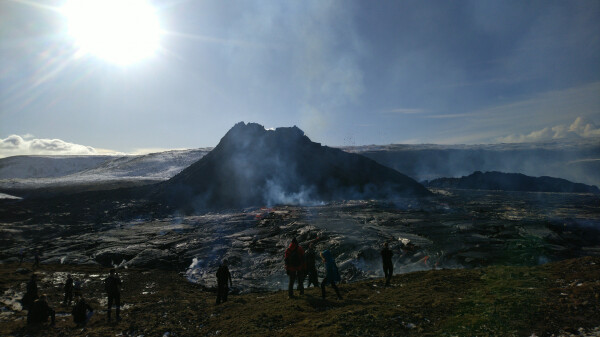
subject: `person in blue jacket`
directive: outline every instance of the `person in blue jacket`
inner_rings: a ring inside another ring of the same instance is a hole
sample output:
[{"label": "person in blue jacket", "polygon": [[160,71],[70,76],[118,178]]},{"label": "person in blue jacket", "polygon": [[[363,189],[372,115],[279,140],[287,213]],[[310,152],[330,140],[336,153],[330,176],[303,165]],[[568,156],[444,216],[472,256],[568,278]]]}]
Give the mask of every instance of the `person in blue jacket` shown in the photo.
[{"label": "person in blue jacket", "polygon": [[325,277],[321,283],[322,297],[324,300],[326,295],[325,288],[327,284],[331,284],[335,291],[338,299],[342,299],[338,287],[336,286],[336,282],[340,282],[341,278],[337,267],[334,258],[329,250],[325,250],[320,253],[322,260],[325,265],[326,273]]}]

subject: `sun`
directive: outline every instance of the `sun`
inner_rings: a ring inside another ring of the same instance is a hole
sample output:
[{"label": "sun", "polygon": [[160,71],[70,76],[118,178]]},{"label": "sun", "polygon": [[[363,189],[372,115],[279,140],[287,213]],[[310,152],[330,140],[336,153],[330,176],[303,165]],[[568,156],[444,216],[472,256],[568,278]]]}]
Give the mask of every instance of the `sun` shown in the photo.
[{"label": "sun", "polygon": [[129,65],[154,54],[158,50],[161,32],[158,17],[154,8],[144,0],[68,0],[62,8],[61,11],[68,21],[68,33],[72,37],[80,52],[84,54],[90,54],[109,62],[121,65]]}]

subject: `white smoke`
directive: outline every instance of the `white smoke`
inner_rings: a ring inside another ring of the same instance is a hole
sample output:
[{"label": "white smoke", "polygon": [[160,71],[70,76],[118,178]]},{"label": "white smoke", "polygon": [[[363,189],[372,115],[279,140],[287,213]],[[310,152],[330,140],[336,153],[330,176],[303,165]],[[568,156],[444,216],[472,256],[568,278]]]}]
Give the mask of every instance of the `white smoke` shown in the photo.
[{"label": "white smoke", "polygon": [[315,192],[314,187],[301,186],[299,191],[287,193],[283,187],[274,180],[267,180],[265,188],[265,196],[264,196],[268,206],[271,206],[280,204],[291,205],[313,205],[322,204],[322,203],[314,200],[312,196]]}]

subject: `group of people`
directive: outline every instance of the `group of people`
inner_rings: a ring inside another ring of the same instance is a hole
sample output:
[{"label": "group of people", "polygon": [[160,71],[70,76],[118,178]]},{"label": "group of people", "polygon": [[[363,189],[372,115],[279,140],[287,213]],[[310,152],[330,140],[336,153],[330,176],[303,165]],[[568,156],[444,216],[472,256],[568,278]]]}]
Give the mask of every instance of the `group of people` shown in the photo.
[{"label": "group of people", "polygon": [[[313,242],[309,243],[307,252],[298,244],[297,238],[293,238],[285,253],[285,267],[289,277],[288,290],[288,298],[294,298],[293,289],[295,283],[297,282],[297,289],[302,296],[304,293],[304,279],[308,276],[308,288],[311,284],[318,288],[319,285],[316,264],[316,255]],[[324,300],[326,296],[325,288],[329,283],[335,291],[338,299],[342,299],[338,288],[336,284],[341,281],[339,272],[332,254],[329,250],[326,249],[319,253],[325,268],[325,276],[321,283],[322,297]],[[385,278],[385,286],[390,286],[391,279],[393,275],[393,264],[392,259],[393,253],[386,241],[381,252],[382,261]]]},{"label": "group of people", "polygon": [[[284,259],[285,263],[285,268],[289,278],[288,287],[288,298],[295,298],[293,291],[294,285],[297,281],[297,289],[302,296],[304,293],[304,280],[307,275],[308,279],[308,286],[313,285],[317,288],[319,285],[316,264],[316,255],[313,242],[309,243],[306,253],[299,244],[296,238],[293,238],[285,253]],[[324,278],[321,282],[321,290],[322,298],[325,299],[326,295],[326,286],[331,285],[339,299],[343,299],[336,284],[340,282],[341,278],[333,256],[330,251],[326,249],[319,253],[322,261],[325,266],[326,273]]]},{"label": "group of people", "polygon": [[[285,268],[289,277],[288,290],[289,299],[294,297],[293,290],[294,284],[298,282],[298,290],[302,296],[304,293],[304,283],[305,277],[308,277],[308,286],[319,287],[318,275],[316,265],[316,254],[313,243],[310,243],[306,252],[298,243],[296,238],[293,239],[289,246],[285,251]],[[333,257],[329,250],[324,250],[319,254],[325,266],[326,272],[325,278],[321,281],[322,297],[325,298],[326,294],[325,287],[329,284],[333,287],[338,298],[342,299],[336,283],[340,282],[341,278]],[[217,294],[216,305],[226,302],[229,290],[232,285],[232,281],[231,274],[228,267],[228,262],[225,258],[218,268],[216,273],[217,283]]]},{"label": "group of people", "polygon": [[[295,298],[293,288],[297,282],[297,289],[300,295],[304,295],[304,283],[306,277],[308,280],[307,288],[312,285],[319,288],[318,274],[316,266],[316,252],[314,248],[314,243],[310,242],[306,251],[299,244],[296,238],[293,238],[284,255],[285,269],[289,278],[288,285],[288,298]],[[342,299],[339,289],[336,284],[342,281],[332,253],[327,248],[319,253],[319,255],[325,267],[325,276],[320,285],[322,298],[326,299],[326,286],[329,285],[334,289],[338,299]],[[227,260],[223,260],[216,273],[217,281],[217,304],[227,301],[228,292],[232,282]],[[392,259],[393,253],[386,242],[381,252],[383,266],[385,278],[385,285],[389,287],[393,272],[393,264]]]},{"label": "group of people", "polygon": [[[27,325],[37,325],[47,323],[50,317],[52,327],[55,323],[55,310],[49,305],[47,295],[43,294],[38,297],[37,274],[33,273],[27,284],[25,293],[21,301],[23,308],[28,311],[27,320]],[[63,305],[70,306],[75,296],[74,305],[71,312],[73,320],[78,327],[85,326],[90,319],[94,315],[94,310],[91,306],[85,299],[82,293],[80,282],[75,282],[69,273],[64,284],[64,298]],[[111,311],[113,304],[116,306],[116,317],[117,321],[121,321],[120,312],[120,288],[122,283],[115,269],[111,269],[108,276],[104,281],[104,287],[108,297],[107,319],[111,322]]]},{"label": "group of people", "polygon": [[[293,238],[284,254],[285,269],[289,278],[288,287],[288,298],[295,298],[293,290],[295,282],[300,295],[304,295],[304,280],[308,279],[308,286],[321,287],[322,298],[326,299],[326,286],[330,284],[339,299],[343,299],[336,284],[342,281],[332,253],[327,248],[318,254],[325,268],[325,276],[319,285],[316,263],[317,254],[314,247],[314,243],[310,242],[306,251],[299,244],[296,238]],[[27,324],[38,324],[46,322],[51,318],[51,324],[55,325],[55,311],[49,306],[46,294],[38,296],[37,275],[33,273],[27,285],[27,289],[21,301],[24,309],[28,310]],[[95,311],[83,297],[80,282],[75,282],[69,273],[64,285],[64,305],[70,306],[75,296],[75,304],[72,310],[73,319],[78,327],[83,326],[89,321]],[[111,269],[108,276],[104,281],[104,287],[108,297],[107,320],[111,322],[111,312],[113,303],[116,307],[116,320],[120,322],[120,288],[122,283],[115,269]],[[229,289],[233,285],[231,274],[228,267],[228,261],[224,259],[216,272],[217,282],[217,294],[216,305],[227,301]],[[381,253],[386,285],[389,286],[393,273],[392,252],[389,248],[388,243],[385,243]]]},{"label": "group of people", "polygon": [[[289,246],[285,251],[284,259],[286,272],[289,278],[288,289],[288,298],[295,298],[293,291],[294,284],[297,283],[297,289],[302,296],[304,293],[304,281],[307,276],[308,280],[308,287],[312,286],[319,287],[318,274],[316,266],[316,253],[313,242],[309,243],[307,252],[298,244],[297,238],[293,238]],[[326,295],[326,286],[329,285],[334,289],[338,299],[342,299],[339,289],[336,284],[340,282],[341,278],[332,253],[326,249],[319,253],[322,261],[325,266],[326,273],[324,278],[320,283],[322,298],[325,299]],[[232,281],[231,274],[228,268],[228,260],[223,260],[216,273],[217,283],[217,295],[216,304],[226,302],[230,286],[232,286]]]}]

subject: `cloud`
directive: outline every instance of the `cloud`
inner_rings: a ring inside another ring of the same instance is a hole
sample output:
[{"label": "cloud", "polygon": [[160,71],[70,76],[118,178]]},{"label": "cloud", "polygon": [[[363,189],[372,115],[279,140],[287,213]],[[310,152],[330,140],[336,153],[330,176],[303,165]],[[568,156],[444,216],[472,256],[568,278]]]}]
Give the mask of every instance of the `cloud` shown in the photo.
[{"label": "cloud", "polygon": [[24,136],[15,135],[11,135],[4,139],[0,139],[0,158],[18,155],[95,155],[99,153],[93,147],[71,143],[58,139],[37,139],[28,134]]},{"label": "cloud", "polygon": [[[446,115],[443,126],[425,141],[446,144],[464,143],[469,144],[476,144],[502,142],[525,142],[544,137],[548,139],[557,138],[563,138],[574,120],[579,117],[584,121],[597,119],[600,102],[600,82],[594,82],[579,86],[530,95],[526,95],[516,100],[509,99],[503,103],[469,111],[462,111]],[[586,122],[581,126],[585,128],[585,124],[591,124],[587,131],[581,130],[582,137],[589,137],[593,132],[594,126],[593,122]],[[423,118],[444,118],[443,115],[424,115]],[[571,132],[568,136],[577,136],[576,132]],[[554,131],[552,126],[559,126]]]},{"label": "cloud", "polygon": [[568,130],[568,132],[574,132],[584,137],[595,137],[600,136],[600,129],[592,122],[585,120],[579,116],[571,125]]},{"label": "cloud", "polygon": [[540,130],[533,131],[528,134],[513,134],[503,137],[499,137],[497,141],[504,143],[510,143],[533,142],[545,141],[557,139],[576,138],[581,138],[600,137],[600,129],[592,122],[578,116],[573,123],[569,125],[557,125],[553,127],[546,127]]},{"label": "cloud", "polygon": [[469,112],[471,113],[467,113],[447,114],[440,114],[424,116],[427,118],[440,119],[448,119],[459,118],[475,116],[478,114],[475,112]]},{"label": "cloud", "polygon": [[397,109],[392,109],[384,111],[383,110],[384,113],[397,114],[418,114],[426,112],[426,110],[425,109],[411,108],[395,108]]}]

